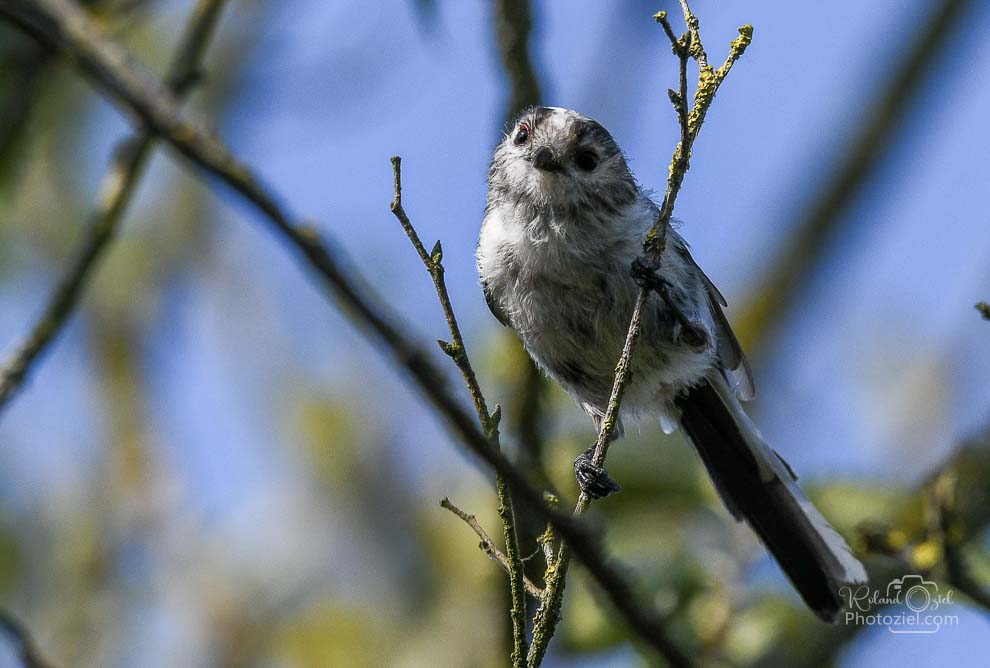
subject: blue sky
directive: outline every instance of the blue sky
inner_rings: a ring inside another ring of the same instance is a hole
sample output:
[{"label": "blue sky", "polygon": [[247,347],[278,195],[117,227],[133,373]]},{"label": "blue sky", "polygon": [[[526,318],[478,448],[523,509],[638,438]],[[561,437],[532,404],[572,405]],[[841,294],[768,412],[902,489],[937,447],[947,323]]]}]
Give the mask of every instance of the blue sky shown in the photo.
[{"label": "blue sky", "polygon": [[[972,303],[990,297],[990,215],[984,191],[990,181],[986,121],[990,114],[990,42],[969,28],[910,116],[897,152],[847,215],[857,224],[829,250],[830,268],[815,280],[760,373],[757,412],[762,431],[808,480],[838,476],[883,481],[911,481],[931,467],[958,439],[990,419],[990,353]],[[425,29],[409,2],[356,3],[296,0],[278,8],[238,80],[229,113],[216,123],[222,135],[304,217],[318,222],[425,341],[443,336],[443,324],[428,278],[388,210],[392,185],[389,156],[403,155],[405,206],[425,240],[443,239],[448,284],[471,346],[493,341],[497,328],[479,293],[473,259],[491,150],[501,134],[504,86],[485,2],[437,2],[436,23]],[[300,535],[313,527],[310,492],[298,486],[299,463],[271,444],[284,436],[279,415],[296,390],[361,386],[364,407],[409,485],[429,499],[464,476],[464,460],[409,385],[334,310],[252,212],[222,190],[212,214],[213,256],[192,275],[167,277],[154,308],[154,331],[144,361],[151,384],[151,414],[165,459],[198,518],[251,555],[291,563],[311,541],[285,529],[283,550],[267,555],[272,536],[250,517],[298,514]],[[701,264],[734,305],[742,303],[792,227],[799,204],[816,189],[866,112],[884,73],[925,17],[929,3],[892,0],[852,4],[697,1],[709,56],[718,61],[741,23],[755,25],[755,41],[722,88],[699,140],[676,212]],[[537,3],[533,52],[547,103],[581,110],[613,131],[643,185],[660,190],[678,130],[664,92],[676,81],[676,62],[650,16],[658,7],[652,1]],[[32,513],[51,488],[70,504],[100,446],[101,416],[93,410],[85,324],[77,320],[0,424],[5,505]],[[966,614],[959,629],[921,640],[866,633],[847,657],[847,665],[878,664],[906,655],[975,657],[990,651],[987,618]],[[0,342],[16,339],[53,278],[42,270],[18,285],[0,285]],[[98,106],[82,158],[94,167],[78,178],[94,188],[112,144],[127,126],[107,104]],[[191,3],[172,2],[157,17],[166,29],[178,24]],[[149,181],[178,178],[174,164],[159,155]],[[170,206],[148,186],[135,214]],[[252,10],[230,12],[220,30],[241,31]],[[338,557],[361,561],[360,548],[324,547]]]}]

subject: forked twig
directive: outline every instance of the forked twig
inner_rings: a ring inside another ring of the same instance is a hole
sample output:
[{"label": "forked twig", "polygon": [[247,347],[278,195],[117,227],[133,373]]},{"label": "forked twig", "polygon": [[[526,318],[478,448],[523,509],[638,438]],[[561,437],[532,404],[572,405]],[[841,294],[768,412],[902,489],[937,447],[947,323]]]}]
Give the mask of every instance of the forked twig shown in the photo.
[{"label": "forked twig", "polygon": [[62,53],[69,55],[91,82],[196,166],[233,190],[262,215],[268,226],[294,250],[345,315],[388,354],[405,373],[463,446],[503,476],[517,498],[528,505],[542,520],[552,522],[559,537],[564,540],[633,631],[646,644],[667,655],[669,648],[657,619],[636,602],[628,578],[610,561],[585,525],[549,506],[527,476],[500,452],[446,386],[444,373],[429,357],[414,338],[405,333],[410,327],[369,293],[357,269],[341,261],[337,247],[325,239],[313,228],[301,224],[246,164],[200,124],[185,120],[174,99],[135,65],[135,57],[106,37],[78,6],[69,0],[19,0],[15,5],[28,7],[51,23],[52,41]]},{"label": "forked twig", "polygon": [[[103,181],[99,198],[89,219],[86,233],[67,271],[62,275],[42,313],[26,338],[0,367],[0,412],[23,385],[31,371],[67,324],[76,309],[91,275],[114,237],[155,142],[155,133],[142,129],[136,135],[121,142],[115,151],[113,163]],[[202,59],[219,19],[225,0],[200,0],[176,51],[173,62],[166,77],[166,87],[180,101],[192,88],[199,78]]]},{"label": "forked twig", "polygon": [[[471,395],[479,421],[486,435],[497,450],[499,446],[499,425],[501,413],[497,405],[493,413],[489,413],[486,402],[466,350],[445,283],[442,246],[438,240],[429,254],[402,206],[401,158],[393,155],[394,196],[390,208],[410,240],[432,278],[451,336],[451,342],[439,340],[438,344],[442,351],[451,358],[461,373]],[[512,605],[511,616],[513,627],[513,666],[523,667],[527,653],[525,579],[515,523],[514,506],[510,492],[502,475],[496,473],[496,488],[505,544],[504,565],[509,575]]]},{"label": "forked twig", "polygon": [[[448,497],[443,497],[440,502],[441,507],[447,509],[462,520],[472,528],[481,540],[479,547],[492,559],[497,561],[507,573],[511,574],[511,566],[508,558],[494,543],[487,532],[479,522],[474,514],[469,514],[462,510],[451,502]],[[527,593],[538,600],[544,591],[524,576],[523,581]]]},{"label": "forked twig", "polygon": [[[644,241],[644,250],[654,272],[659,268],[675,201],[690,163],[691,149],[704,121],[707,112],[721,83],[752,40],[753,27],[748,25],[739,28],[739,37],[732,41],[725,63],[716,70],[710,66],[700,36],[698,19],[691,11],[686,0],[680,0],[688,33],[677,39],[663,11],[654,17],[662,27],[680,61],[680,91],[669,95],[676,111],[681,131],[681,138],[673,154],[668,172],[667,186],[658,217]],[[621,403],[630,375],[630,361],[641,330],[642,311],[649,297],[649,290],[641,288],[637,296],[623,348],[617,365],[612,391],[596,442],[592,461],[597,468],[604,466],[608,448],[615,435]],[[549,568],[542,604],[536,616],[529,660],[530,666],[539,666],[559,619],[570,556],[568,545],[562,542],[554,566]],[[689,56],[697,62],[700,70],[692,107],[687,108],[687,65]],[[693,663],[672,640],[665,636],[660,640],[666,648],[664,654],[674,665],[688,665]],[[581,493],[573,514],[578,517],[584,514],[592,501],[591,496]]]}]

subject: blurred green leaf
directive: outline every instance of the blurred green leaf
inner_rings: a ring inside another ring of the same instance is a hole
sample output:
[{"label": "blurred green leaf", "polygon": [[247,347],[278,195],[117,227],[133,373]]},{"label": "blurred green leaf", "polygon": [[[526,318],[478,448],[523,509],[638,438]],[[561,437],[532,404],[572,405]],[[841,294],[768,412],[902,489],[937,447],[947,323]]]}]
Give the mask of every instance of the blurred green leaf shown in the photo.
[{"label": "blurred green leaf", "polygon": [[15,535],[9,532],[5,529],[0,529],[0,594],[5,593],[16,580],[20,572],[21,564],[21,557],[19,544],[16,540]]}]

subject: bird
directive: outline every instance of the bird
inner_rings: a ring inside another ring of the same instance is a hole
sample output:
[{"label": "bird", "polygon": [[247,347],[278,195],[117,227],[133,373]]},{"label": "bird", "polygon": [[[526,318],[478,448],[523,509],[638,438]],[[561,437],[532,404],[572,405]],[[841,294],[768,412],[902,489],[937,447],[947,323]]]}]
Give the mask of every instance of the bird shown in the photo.
[{"label": "bird", "polygon": [[[640,288],[659,290],[663,299],[650,299],[642,312],[640,340],[630,359],[631,379],[626,388],[617,435],[624,419],[653,417],[667,434],[682,428],[706,468],[717,493],[731,516],[750,525],[808,606],[823,620],[835,623],[849,600],[843,589],[867,583],[866,571],[851,549],[804,494],[790,465],[767,443],[741,405],[756,396],[752,370],[724,312],[727,301],[693,258],[687,243],[676,229],[669,228],[658,268],[643,259],[643,240],[660,215],[650,193],[637,182],[618,143],[602,124],[575,111],[558,107],[528,107],[512,122],[494,151],[487,178],[487,198],[475,256],[484,297],[495,319],[515,332],[537,366],[574,398],[600,429],[611,394],[616,368]],[[621,490],[605,469],[592,463],[593,446],[574,460],[575,477],[582,492],[598,499]]]}]

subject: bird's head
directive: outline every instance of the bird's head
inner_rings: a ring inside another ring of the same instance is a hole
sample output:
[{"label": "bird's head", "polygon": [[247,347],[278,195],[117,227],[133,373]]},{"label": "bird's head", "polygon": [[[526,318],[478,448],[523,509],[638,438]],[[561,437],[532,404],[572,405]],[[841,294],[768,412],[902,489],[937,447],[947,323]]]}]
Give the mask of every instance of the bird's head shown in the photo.
[{"label": "bird's head", "polygon": [[591,206],[614,211],[636,200],[637,186],[621,150],[609,132],[598,122],[571,110],[555,107],[532,107],[522,112],[509,128],[495,152],[489,175],[490,194],[516,199],[524,198],[537,206]]}]

